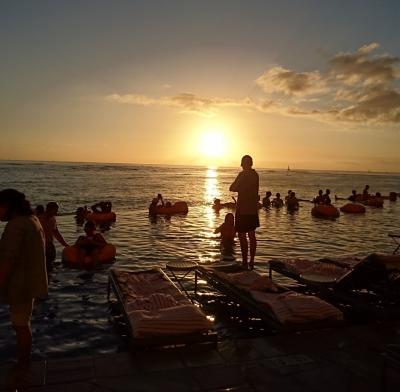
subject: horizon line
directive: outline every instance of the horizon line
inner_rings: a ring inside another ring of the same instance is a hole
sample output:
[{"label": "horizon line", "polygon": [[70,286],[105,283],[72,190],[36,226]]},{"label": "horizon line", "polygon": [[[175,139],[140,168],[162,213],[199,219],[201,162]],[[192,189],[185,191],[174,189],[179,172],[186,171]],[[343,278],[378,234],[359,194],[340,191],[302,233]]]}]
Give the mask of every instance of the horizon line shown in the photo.
[{"label": "horizon line", "polygon": [[[237,169],[241,166],[224,166],[197,164],[178,164],[156,163],[144,163],[122,162],[107,162],[85,161],[73,161],[51,160],[39,160],[35,159],[31,160],[17,159],[6,159],[0,158],[0,162],[27,162],[58,163],[87,164],[106,164],[121,165],[144,166],[162,166],[185,167],[195,167],[208,168],[213,167],[225,169]],[[260,166],[256,169],[267,170],[274,170],[295,172],[298,171],[319,171],[324,172],[331,171],[338,172],[382,174],[400,174],[400,171],[382,171],[360,170],[353,170],[321,169],[313,169],[297,168],[293,169],[274,167],[262,167]]]}]

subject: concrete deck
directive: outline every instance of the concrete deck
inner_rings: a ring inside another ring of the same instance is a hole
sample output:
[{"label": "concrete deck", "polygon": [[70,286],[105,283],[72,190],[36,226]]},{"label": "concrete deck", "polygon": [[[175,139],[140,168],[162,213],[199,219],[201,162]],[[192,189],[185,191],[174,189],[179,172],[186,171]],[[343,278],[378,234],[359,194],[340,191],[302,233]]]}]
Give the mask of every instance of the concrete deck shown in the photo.
[{"label": "concrete deck", "polygon": [[325,330],[279,335],[253,339],[226,340],[213,344],[125,352],[111,355],[58,359],[34,362],[28,374],[17,374],[9,363],[0,366],[0,390],[19,390],[55,392],[108,391],[235,391],[239,392],[256,391],[277,391],[281,392],[314,391],[334,392],[343,391],[400,391],[400,367],[396,367],[392,361],[386,359],[384,353],[387,344],[400,344],[400,322],[363,326],[354,326]]}]

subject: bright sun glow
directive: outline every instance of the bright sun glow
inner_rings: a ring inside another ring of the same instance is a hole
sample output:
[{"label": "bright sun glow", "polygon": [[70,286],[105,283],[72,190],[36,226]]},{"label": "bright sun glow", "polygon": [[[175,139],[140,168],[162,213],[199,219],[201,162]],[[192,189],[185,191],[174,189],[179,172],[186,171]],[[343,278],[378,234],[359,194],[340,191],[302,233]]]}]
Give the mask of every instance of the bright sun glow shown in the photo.
[{"label": "bright sun glow", "polygon": [[213,130],[211,131],[207,131],[201,134],[198,147],[200,152],[203,156],[217,158],[223,157],[226,153],[227,149],[227,142],[224,135],[221,131]]}]

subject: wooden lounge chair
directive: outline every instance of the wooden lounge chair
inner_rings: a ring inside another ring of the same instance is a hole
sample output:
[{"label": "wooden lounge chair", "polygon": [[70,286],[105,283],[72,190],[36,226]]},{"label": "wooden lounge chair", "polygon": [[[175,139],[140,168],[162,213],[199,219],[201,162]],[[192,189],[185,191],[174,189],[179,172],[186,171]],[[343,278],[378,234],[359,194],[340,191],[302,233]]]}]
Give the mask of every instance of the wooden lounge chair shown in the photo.
[{"label": "wooden lounge chair", "polygon": [[[199,266],[197,275],[218,291],[224,294],[255,316],[260,318],[269,326],[275,330],[282,331],[293,331],[335,326],[342,324],[343,318],[341,311],[321,299],[296,293],[281,286],[273,284],[267,276],[258,274],[253,271],[245,271],[237,264],[234,265],[209,267]],[[245,281],[249,282],[248,286]]]},{"label": "wooden lounge chair", "polygon": [[198,307],[193,305],[161,269],[140,270],[134,271],[124,268],[112,268],[109,272],[109,282],[116,296],[122,312],[130,331],[131,339],[131,345],[135,347],[144,346],[164,346],[216,341],[217,337],[216,333],[212,331],[212,323]]}]

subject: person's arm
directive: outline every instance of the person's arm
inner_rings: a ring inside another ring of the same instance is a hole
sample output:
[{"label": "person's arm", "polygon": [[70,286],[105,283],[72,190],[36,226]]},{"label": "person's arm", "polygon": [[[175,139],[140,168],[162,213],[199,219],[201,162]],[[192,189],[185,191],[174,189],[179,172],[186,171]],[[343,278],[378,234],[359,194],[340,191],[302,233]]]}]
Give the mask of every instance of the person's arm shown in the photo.
[{"label": "person's arm", "polygon": [[240,172],[234,181],[230,186],[229,190],[233,192],[238,192],[240,184],[241,173]]},{"label": "person's arm", "polygon": [[55,228],[54,230],[53,228],[53,234],[54,236],[57,240],[62,246],[67,247],[69,246],[67,242],[66,242],[61,234],[58,229],[59,228]]},{"label": "person's arm", "polygon": [[6,227],[2,236],[0,244],[0,287],[4,286],[7,279],[12,270],[13,263],[17,262],[19,258],[22,246],[23,234],[24,236],[23,230],[14,223],[9,222]]},{"label": "person's arm", "polygon": [[218,227],[217,227],[214,232],[214,234],[222,233],[221,232],[222,225]]}]

